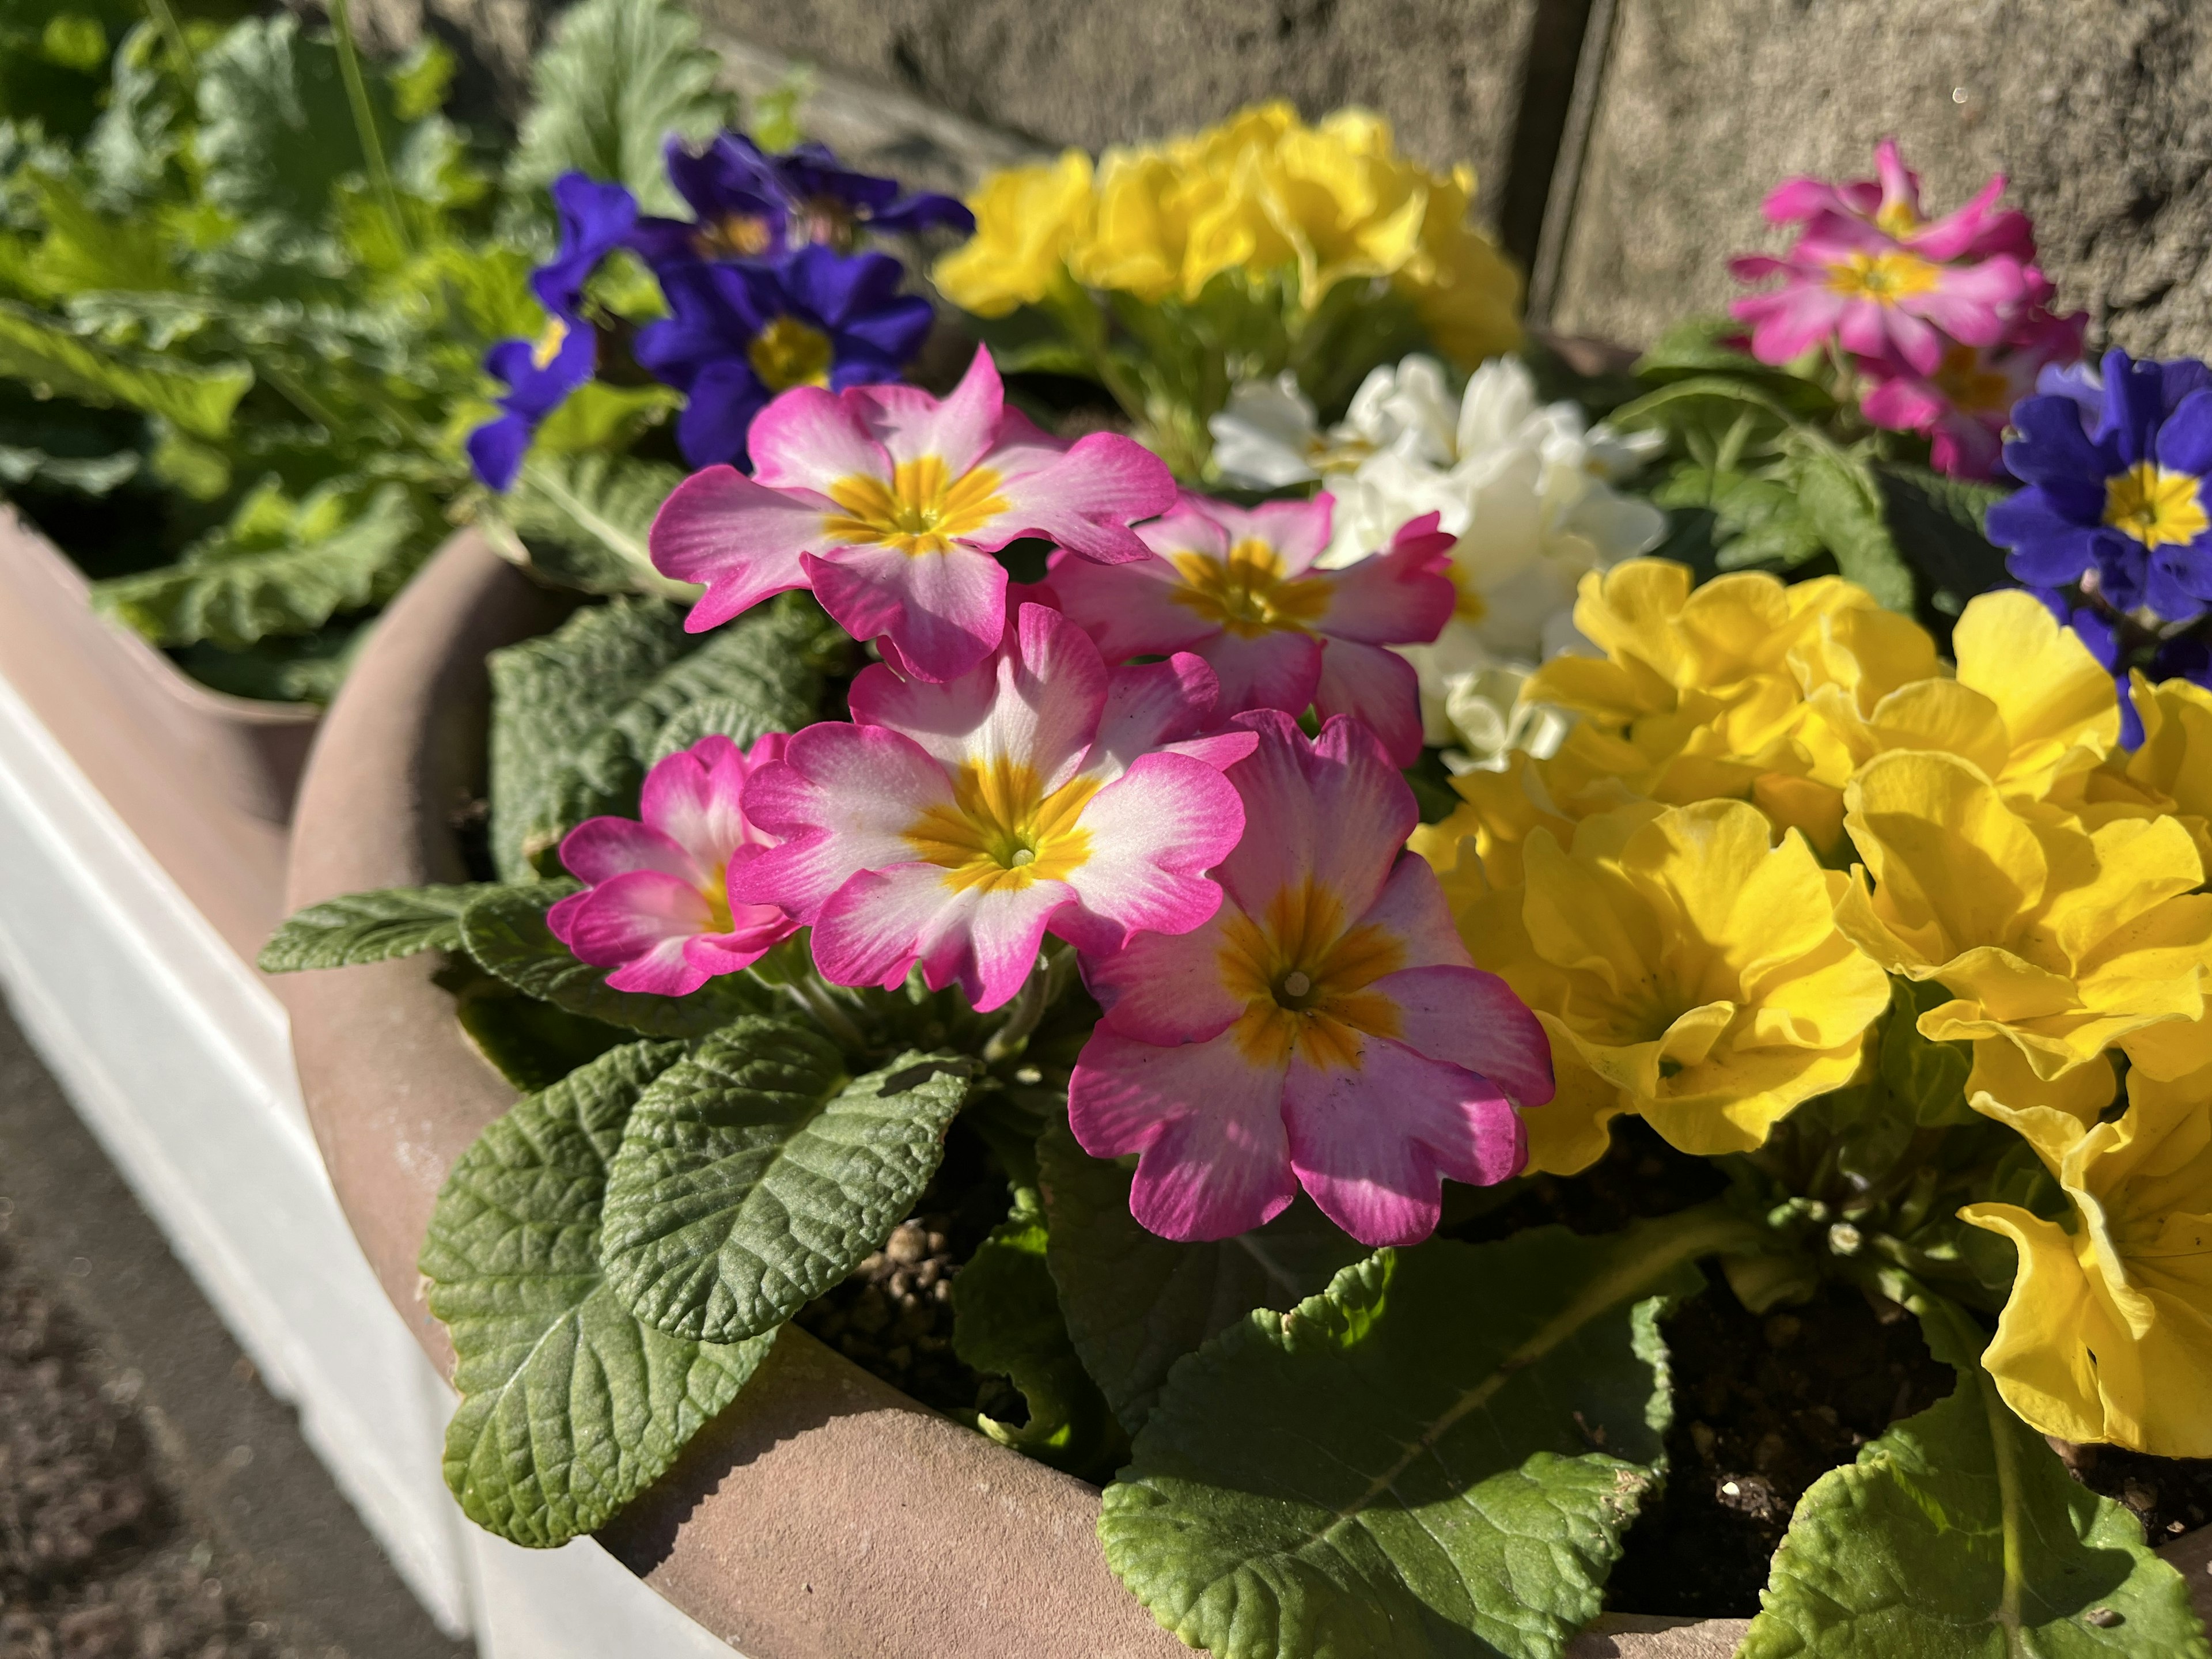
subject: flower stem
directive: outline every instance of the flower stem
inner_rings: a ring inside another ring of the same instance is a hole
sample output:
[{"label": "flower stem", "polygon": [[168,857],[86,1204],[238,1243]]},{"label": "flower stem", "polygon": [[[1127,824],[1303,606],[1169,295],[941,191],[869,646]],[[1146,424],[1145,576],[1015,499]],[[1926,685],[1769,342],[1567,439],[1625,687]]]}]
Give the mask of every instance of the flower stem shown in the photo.
[{"label": "flower stem", "polygon": [[187,78],[197,75],[196,59],[185,33],[169,0],[146,0],[150,17],[165,38],[178,62],[180,71]]},{"label": "flower stem", "polygon": [[349,0],[328,0],[334,40],[353,117],[358,131],[372,185],[391,221],[394,234],[404,251],[411,255],[414,250],[375,121],[350,26]]}]

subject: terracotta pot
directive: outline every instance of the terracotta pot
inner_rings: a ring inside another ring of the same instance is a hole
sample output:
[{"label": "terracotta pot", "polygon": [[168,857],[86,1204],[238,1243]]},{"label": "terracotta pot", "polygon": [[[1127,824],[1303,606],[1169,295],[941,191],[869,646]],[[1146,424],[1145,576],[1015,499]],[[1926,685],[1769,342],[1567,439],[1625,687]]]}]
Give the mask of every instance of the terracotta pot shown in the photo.
[{"label": "terracotta pot", "polygon": [[282,914],[282,879],[291,806],[320,710],[308,705],[266,702],[220,694],[193,681],[147,641],[94,612],[82,574],[41,534],[0,504],[0,679],[3,678],[141,842],[230,945],[249,961]]},{"label": "terracotta pot", "polygon": [[[684,1613],[755,1659],[1168,1659],[1189,1651],[1160,1628],[1110,1574],[1096,1540],[1098,1492],[939,1417],[793,1328],[735,1407],[695,1438],[678,1466],[599,1540]],[[367,887],[458,879],[461,868],[449,821],[482,778],[488,649],[548,627],[557,605],[477,544],[462,542],[443,551],[394,605],[329,714],[301,793],[288,896],[293,907]],[[283,981],[307,1104],[343,1206],[384,1285],[434,1358],[450,1370],[451,1349],[421,1302],[416,1259],[440,1185],[453,1161],[515,1096],[465,1042],[428,957]],[[1611,1618],[1574,1643],[1573,1659],[1725,1659],[1741,1638],[1745,1621]]]}]

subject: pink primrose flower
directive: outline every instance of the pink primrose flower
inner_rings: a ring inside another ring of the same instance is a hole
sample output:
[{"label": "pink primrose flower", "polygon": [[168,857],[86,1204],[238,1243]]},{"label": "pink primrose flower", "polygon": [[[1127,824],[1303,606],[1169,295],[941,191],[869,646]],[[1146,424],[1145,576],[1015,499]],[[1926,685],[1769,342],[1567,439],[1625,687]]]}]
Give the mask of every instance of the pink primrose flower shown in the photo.
[{"label": "pink primrose flower", "polygon": [[1255,1228],[1282,1210],[1302,1185],[1339,1226],[1367,1245],[1415,1243],[1436,1227],[1443,1177],[1489,1185],[1519,1171],[1526,1139],[1514,1106],[1542,1103],[1553,1091],[1547,1041],[1537,1020],[1498,977],[1472,967],[1429,864],[1402,848],[1418,818],[1413,796],[1370,730],[1340,715],[1310,744],[1286,714],[1261,710],[1239,718],[1260,737],[1257,750],[1227,770],[1252,829],[1216,872],[1226,899],[1205,926],[1176,937],[1140,933],[1116,954],[1085,962],[1087,982],[1106,1012],[1073,1071],[1070,1123],[1082,1146],[1100,1158],[1139,1153],[1131,1208],[1140,1224],[1169,1239],[1217,1239]]},{"label": "pink primrose flower", "polygon": [[1896,139],[1883,138],[1876,149],[1877,178],[1835,183],[1803,177],[1790,179],[1769,194],[1763,205],[1764,216],[1772,224],[1813,222],[1826,216],[1861,221],[1927,260],[1941,262],[2006,254],[2028,263],[2036,257],[2032,224],[2025,212],[1996,209],[2008,182],[2002,174],[1993,175],[1971,202],[1937,220],[1927,219],[1921,203],[1919,176],[1904,165]]},{"label": "pink primrose flower", "polygon": [[1065,612],[1091,634],[1108,661],[1186,650],[1206,659],[1219,678],[1224,717],[1257,708],[1352,714],[1372,726],[1397,763],[1410,766],[1419,756],[1422,734],[1417,677],[1413,666],[1386,645],[1432,641],[1453,614],[1458,593],[1443,569],[1454,544],[1433,512],[1401,526],[1389,549],[1337,569],[1313,568],[1330,541],[1333,498],[1325,493],[1309,501],[1269,501],[1250,510],[1188,493],[1168,515],[1138,529],[1152,556],[1108,568],[1055,555],[1049,580]]},{"label": "pink primrose flower", "polygon": [[1862,400],[1863,414],[1877,426],[1928,435],[1934,469],[1950,476],[1986,479],[2000,474],[2003,432],[2016,403],[2034,392],[2043,368],[2079,361],[2087,320],[2086,312],[2056,317],[2039,308],[1995,348],[1948,343],[1936,372],[1925,375],[1899,359],[1862,361],[1861,368],[1875,380]]},{"label": "pink primrose flower", "polygon": [[743,752],[726,736],[710,736],[655,764],[642,787],[640,821],[611,817],[593,817],[571,830],[560,847],[563,865],[590,886],[556,903],[547,914],[548,927],[581,962],[615,968],[605,983],[618,990],[683,996],[712,976],[745,969],[799,927],[776,907],[730,901],[728,876],[775,840],[747,819],[740,801],[749,775],[781,758],[788,738],[770,732]]},{"label": "pink primrose flower", "polygon": [[932,990],[957,981],[977,1011],[1000,1006],[1022,987],[1048,930],[1092,951],[1118,949],[1136,928],[1174,935],[1200,926],[1218,908],[1221,890],[1205,873],[1237,844],[1246,818],[1221,769],[1250,751],[1258,740],[1241,729],[1207,736],[1217,693],[1212,672],[1194,656],[1111,672],[1081,629],[1048,605],[1024,603],[999,652],[965,674],[940,684],[907,680],[880,664],[863,671],[849,693],[853,722],[815,725],[793,737],[781,763],[762,769],[746,787],[745,810],[784,842],[746,864],[738,891],[749,901],[781,906],[811,926],[816,964],[832,982],[896,987],[918,962]]},{"label": "pink primrose flower", "polygon": [[1024,536],[1048,537],[1080,556],[1108,563],[1143,558],[1146,550],[1128,526],[1172,506],[1176,489],[1165,465],[1126,436],[1094,433],[1066,447],[1005,406],[1001,382],[988,350],[979,349],[961,384],[943,401],[911,386],[795,387],[777,397],[755,420],[749,433],[754,477],[722,465],[693,474],[663,504],[648,538],[653,564],[670,577],[707,585],[685,625],[695,631],[714,627],[779,591],[808,586],[838,623],[859,640],[881,639],[885,656],[912,677],[941,683],[964,674],[994,650],[1002,634],[1006,574],[992,552]]}]

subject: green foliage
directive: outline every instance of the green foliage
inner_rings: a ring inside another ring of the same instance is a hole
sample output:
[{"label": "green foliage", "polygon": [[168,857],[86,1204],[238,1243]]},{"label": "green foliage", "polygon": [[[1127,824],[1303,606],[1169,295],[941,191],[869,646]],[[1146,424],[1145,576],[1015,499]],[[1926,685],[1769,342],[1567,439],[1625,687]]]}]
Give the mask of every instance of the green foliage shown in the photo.
[{"label": "green foliage", "polygon": [[461,944],[460,917],[470,903],[489,890],[483,884],[386,889],[344,896],[304,908],[288,918],[258,955],[258,964],[264,972],[282,973],[376,963],[431,950],[453,951]]},{"label": "green foliage", "polygon": [[1934,1042],[1920,1035],[1917,1028],[1917,1017],[1949,1000],[1952,994],[1938,981],[1916,981],[1894,975],[1891,981],[1892,1010],[1882,1035],[1879,1054],[1881,1077],[1893,1097],[1905,1106],[1913,1122],[1923,1128],[1976,1122],[1978,1119],[1966,1103],[1965,1086],[1972,1065],[1972,1045],[1965,1042]]},{"label": "green foliage", "polygon": [[[207,202],[242,223],[276,217],[313,228],[322,221],[341,179],[362,171],[367,163],[340,75],[337,53],[329,41],[307,37],[295,16],[283,13],[239,24],[201,59],[196,88],[198,120],[196,146]],[[380,82],[374,96],[380,137],[389,150],[401,137],[392,118],[388,88]]]},{"label": "green foliage", "polygon": [[1127,1441],[1073,1346],[1048,1260],[1048,1228],[1041,1200],[1033,1188],[1018,1187],[1010,1218],[994,1231],[953,1281],[954,1346],[959,1359],[978,1371],[1005,1376],[1020,1390],[1028,1406],[1028,1419],[1018,1425],[979,1414],[976,1425],[992,1438],[1081,1477],[1107,1480],[1127,1454]]},{"label": "green foliage", "polygon": [[481,967],[524,994],[576,1015],[654,1036],[696,1036],[712,1031],[738,1016],[763,1008],[766,994],[749,977],[719,975],[688,996],[673,997],[614,990],[605,984],[608,969],[581,963],[552,934],[544,917],[550,904],[578,889],[578,884],[563,880],[489,887],[465,910],[461,918],[461,945]]},{"label": "green foliage", "polygon": [[1956,1391],[1925,1412],[1893,1425],[1847,1466],[1826,1474],[1800,1499],[1741,1659],[2206,1659],[2212,1652],[2180,1574],[2146,1549],[2139,1523],[2127,1510],[2077,1484],[2043,1437],[2011,1413],[1976,1357],[1985,1338],[1954,1308],[1923,1304],[1933,1349],[1960,1370]]},{"label": "green foliage", "polygon": [[252,370],[240,363],[203,368],[115,349],[81,337],[24,307],[0,301],[0,376],[21,380],[44,396],[66,397],[99,407],[125,406],[138,409],[195,437],[220,438],[227,434],[234,410],[253,380]]},{"label": "green foliage", "polygon": [[444,1475],[471,1521],[523,1546],[550,1548],[600,1526],[668,1468],[691,1435],[733,1400],[770,1350],[773,1334],[729,1346],[687,1341],[638,1323],[611,1293],[599,1271],[598,1233],[606,1172],[629,1113],[649,1084],[681,1059],[681,1044],[635,1043],[605,1054],[495,1121],[455,1165],[441,1191],[421,1258],[428,1304],[453,1339],[461,1401],[447,1434]]},{"label": "green foliage", "polygon": [[1048,1257],[1073,1346],[1123,1426],[1133,1435],[1142,1427],[1176,1362],[1255,1310],[1285,1310],[1326,1289],[1338,1271],[1363,1257],[1364,1251],[1303,1198],[1265,1228],[1218,1243],[1180,1243],[1161,1238],[1140,1226],[1128,1211],[1132,1170],[1085,1154],[1064,1125],[1054,1124],[1038,1140],[1039,1177],[1050,1226]]},{"label": "green foliage", "polygon": [[[520,538],[530,565],[558,583],[592,593],[643,592],[667,597],[691,597],[696,588],[661,576],[650,563],[647,538],[654,514],[684,475],[672,465],[632,457],[592,453],[534,454],[526,464],[513,489],[493,512]],[[579,451],[586,446],[574,425],[592,419],[595,410],[605,412],[608,435],[619,431],[625,416],[620,406],[585,396],[598,388],[586,387],[539,433],[540,447],[550,450],[575,440]],[[646,395],[629,410],[666,406],[653,389],[638,389]],[[556,426],[572,409],[580,411],[566,432]]]},{"label": "green foliage", "polygon": [[714,1034],[641,1097],[611,1171],[601,1261],[625,1307],[656,1329],[713,1341],[734,1341],[772,1329],[881,1246],[921,1194],[941,1159],[943,1133],[965,1098],[973,1062],[957,1055],[907,1053],[883,1069],[854,1079],[841,1051],[807,1024],[789,1018],[742,1019]]},{"label": "green foliage", "polygon": [[1130,1466],[1107,1492],[1099,1528],[1110,1565],[1169,1631],[1222,1659],[1297,1659],[1319,1655],[1556,1656],[1596,1611],[1624,1530],[1662,1479],[1671,1395],[1656,1318],[1666,1298],[1695,1292],[1703,1281],[1688,1262],[1728,1228],[1694,1211],[1601,1239],[1546,1227],[1481,1247],[1445,1243],[1378,1252],[1286,1315],[1255,1311],[1176,1366],[1135,1443]]},{"label": "green foliage", "polygon": [[661,155],[664,140],[672,134],[696,142],[709,137],[733,116],[729,100],[714,89],[720,65],[714,55],[697,46],[697,21],[670,0],[584,0],[562,15],[533,69],[533,104],[507,173],[511,189],[542,187],[571,168],[627,185],[647,213],[671,214],[682,209],[665,178]]},{"label": "green foliage", "polygon": [[520,1091],[534,1092],[546,1089],[608,1050],[637,1040],[635,1032],[579,1016],[526,995],[494,976],[469,971],[443,981],[455,993],[455,1015],[467,1037],[489,1063]]}]

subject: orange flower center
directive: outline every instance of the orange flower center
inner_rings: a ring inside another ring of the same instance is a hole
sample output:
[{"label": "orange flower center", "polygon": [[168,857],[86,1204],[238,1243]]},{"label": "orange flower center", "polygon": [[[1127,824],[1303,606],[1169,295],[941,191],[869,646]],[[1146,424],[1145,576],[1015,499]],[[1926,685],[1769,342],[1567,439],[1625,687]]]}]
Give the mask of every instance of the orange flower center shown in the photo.
[{"label": "orange flower center", "polygon": [[1224,560],[1192,550],[1168,555],[1185,584],[1174,592],[1175,599],[1241,637],[1253,637],[1275,631],[1304,632],[1328,608],[1328,591],[1325,578],[1287,576],[1280,556],[1269,543],[1255,538],[1236,543]]},{"label": "orange flower center", "polygon": [[1373,924],[1346,927],[1344,906],[1334,893],[1310,880],[1277,893],[1261,919],[1240,911],[1226,921],[1218,964],[1224,985],[1247,1005],[1233,1029],[1240,1054],[1255,1067],[1285,1066],[1294,1054],[1319,1068],[1352,1068],[1358,1065],[1360,1034],[1394,1038],[1401,1028],[1396,1004],[1367,988],[1375,981],[1407,965],[1403,944],[1391,933]]}]

